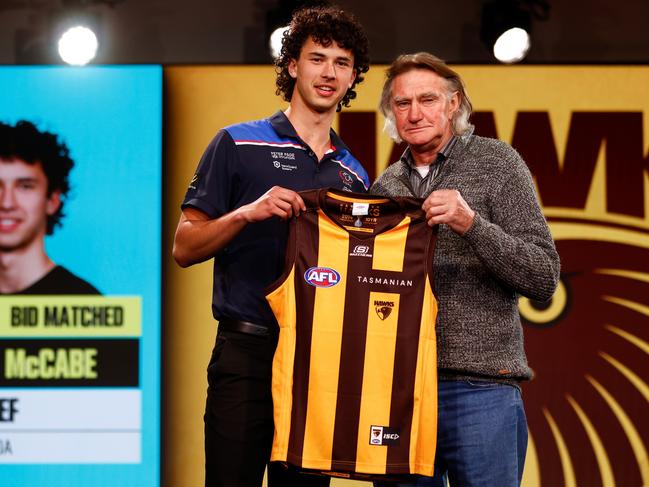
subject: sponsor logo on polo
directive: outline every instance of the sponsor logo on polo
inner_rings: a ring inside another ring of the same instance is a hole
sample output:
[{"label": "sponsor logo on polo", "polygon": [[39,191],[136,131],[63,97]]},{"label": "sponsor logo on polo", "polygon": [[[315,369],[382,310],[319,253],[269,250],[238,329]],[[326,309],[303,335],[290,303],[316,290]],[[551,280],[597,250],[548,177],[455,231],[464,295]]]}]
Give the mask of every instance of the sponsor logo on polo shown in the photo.
[{"label": "sponsor logo on polo", "polygon": [[340,282],[340,274],[334,269],[326,267],[311,267],[305,272],[304,277],[305,281],[311,285],[317,287],[330,287],[334,286]]},{"label": "sponsor logo on polo", "polygon": [[291,152],[287,152],[271,151],[271,158],[276,159],[295,160],[295,153]]},{"label": "sponsor logo on polo", "polygon": [[353,179],[351,175],[347,172],[343,170],[341,170],[340,172],[339,170],[339,175],[344,184],[347,185],[351,186],[353,183]]},{"label": "sponsor logo on polo", "polygon": [[298,169],[298,166],[295,164],[290,164],[281,162],[277,160],[273,160],[273,166],[277,169],[279,169],[283,171],[293,171]]},{"label": "sponsor logo on polo", "polygon": [[194,174],[189,184],[189,188],[192,189],[196,189],[196,184],[198,180],[198,174]]}]

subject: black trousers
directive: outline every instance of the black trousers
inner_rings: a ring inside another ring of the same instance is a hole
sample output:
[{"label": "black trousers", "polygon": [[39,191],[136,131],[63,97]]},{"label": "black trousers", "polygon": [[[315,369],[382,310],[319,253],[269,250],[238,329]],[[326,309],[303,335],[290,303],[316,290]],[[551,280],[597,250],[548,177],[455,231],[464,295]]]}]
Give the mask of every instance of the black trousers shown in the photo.
[{"label": "black trousers", "polygon": [[[261,487],[264,471],[269,459],[273,436],[273,414],[271,388],[273,355],[277,344],[277,337],[266,337],[219,330],[207,371],[208,387],[205,416],[206,487]],[[268,487],[328,487],[329,478],[310,475],[301,475],[289,470],[278,464],[269,464]]]}]

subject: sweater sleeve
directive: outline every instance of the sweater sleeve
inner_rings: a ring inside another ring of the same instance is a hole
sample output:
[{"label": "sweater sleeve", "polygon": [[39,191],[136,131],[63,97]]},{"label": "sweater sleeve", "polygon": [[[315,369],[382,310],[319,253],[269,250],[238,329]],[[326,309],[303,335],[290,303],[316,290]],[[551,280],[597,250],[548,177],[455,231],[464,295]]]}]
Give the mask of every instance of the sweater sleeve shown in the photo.
[{"label": "sweater sleeve", "polygon": [[382,179],[380,176],[379,178],[374,181],[370,187],[368,193],[374,195],[385,196],[389,196],[389,195],[386,189],[383,184]]},{"label": "sweater sleeve", "polygon": [[490,220],[476,213],[473,225],[464,236],[476,253],[478,257],[494,276],[519,293],[532,299],[547,300],[551,298],[558,283],[560,268],[560,261],[550,232],[538,202],[531,174],[518,154],[512,149],[513,156],[516,160],[512,173],[493,196],[490,202]]},{"label": "sweater sleeve", "polygon": [[397,161],[388,167],[374,182],[369,189],[369,193],[374,195],[396,197],[411,196],[415,196],[403,176],[403,166],[401,161]]}]

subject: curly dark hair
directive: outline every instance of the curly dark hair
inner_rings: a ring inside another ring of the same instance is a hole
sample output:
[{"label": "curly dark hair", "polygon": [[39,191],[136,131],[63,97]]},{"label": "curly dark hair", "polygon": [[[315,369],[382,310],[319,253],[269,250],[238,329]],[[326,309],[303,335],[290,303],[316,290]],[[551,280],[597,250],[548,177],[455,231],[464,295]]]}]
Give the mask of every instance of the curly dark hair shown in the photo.
[{"label": "curly dark hair", "polygon": [[61,203],[56,213],[47,217],[47,234],[51,235],[56,227],[61,225],[61,221],[64,216],[63,209],[65,199],[70,188],[69,179],[69,174],[74,165],[74,161],[70,158],[68,147],[58,139],[57,135],[46,131],[39,131],[33,123],[25,120],[19,120],[15,126],[0,122],[0,158],[7,159],[15,158],[30,164],[40,163],[47,178],[48,183],[47,192],[48,198],[55,191],[59,191],[61,196]]},{"label": "curly dark hair", "polygon": [[290,61],[298,59],[302,48],[309,37],[322,46],[328,47],[334,41],[342,48],[352,51],[354,58],[354,69],[356,73],[356,77],[351,87],[345,94],[338,107],[339,112],[343,106],[349,106],[350,101],[356,97],[355,86],[364,80],[363,76],[369,69],[369,43],[362,27],[352,14],[345,12],[339,7],[332,5],[324,5],[304,8],[295,11],[288,29],[284,34],[281,52],[275,62],[277,74],[276,84],[277,86],[276,95],[282,95],[285,101],[291,101],[296,80],[289,75],[288,68]]}]

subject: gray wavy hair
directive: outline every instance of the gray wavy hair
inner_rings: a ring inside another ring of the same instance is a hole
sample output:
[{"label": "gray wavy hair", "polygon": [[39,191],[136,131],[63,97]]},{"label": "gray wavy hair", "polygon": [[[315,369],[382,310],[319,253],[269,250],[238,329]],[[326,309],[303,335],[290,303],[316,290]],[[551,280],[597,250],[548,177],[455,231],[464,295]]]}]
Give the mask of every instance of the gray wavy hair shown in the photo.
[{"label": "gray wavy hair", "polygon": [[427,52],[419,52],[417,53],[400,55],[390,66],[387,70],[379,107],[381,112],[385,117],[384,129],[393,140],[401,142],[396,126],[391,104],[391,96],[392,84],[397,76],[415,69],[422,69],[432,71],[446,80],[449,98],[454,92],[458,93],[460,100],[459,109],[453,114],[452,125],[454,135],[462,135],[474,127],[468,122],[472,112],[472,105],[461,77],[442,60]]}]

